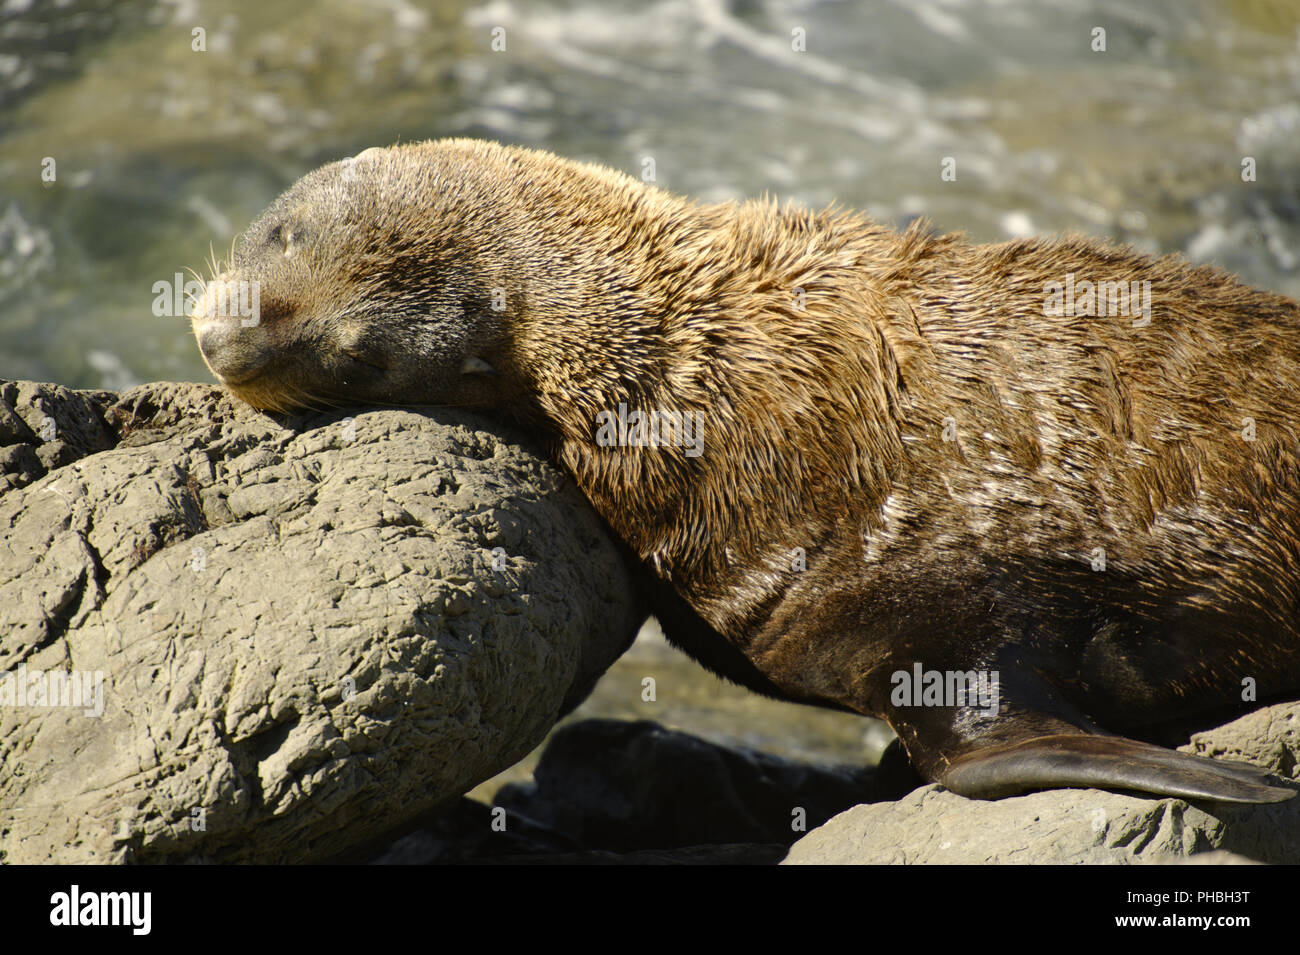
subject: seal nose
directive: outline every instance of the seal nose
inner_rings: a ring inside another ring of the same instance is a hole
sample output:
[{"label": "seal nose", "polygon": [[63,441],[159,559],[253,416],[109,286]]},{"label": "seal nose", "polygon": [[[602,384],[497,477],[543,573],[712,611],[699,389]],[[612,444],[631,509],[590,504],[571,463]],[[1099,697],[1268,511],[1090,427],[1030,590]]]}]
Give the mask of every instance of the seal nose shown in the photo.
[{"label": "seal nose", "polygon": [[196,326],[195,333],[201,351],[208,366],[223,383],[234,384],[245,382],[256,376],[270,360],[272,352],[262,340],[263,334],[259,327],[242,327],[239,320],[223,318],[204,321]]}]

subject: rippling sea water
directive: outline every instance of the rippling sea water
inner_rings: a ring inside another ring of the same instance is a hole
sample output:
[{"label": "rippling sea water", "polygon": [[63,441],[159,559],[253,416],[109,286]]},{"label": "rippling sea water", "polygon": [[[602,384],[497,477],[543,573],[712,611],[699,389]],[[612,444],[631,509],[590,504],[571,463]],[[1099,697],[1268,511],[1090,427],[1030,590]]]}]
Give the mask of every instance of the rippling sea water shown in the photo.
[{"label": "rippling sea water", "polygon": [[[899,226],[920,215],[980,241],[1072,229],[1224,266],[1254,284],[1300,297],[1300,3],[1295,0],[804,0],[598,0],[469,3],[411,0],[0,0],[0,377],[52,380],[78,387],[121,387],[151,379],[210,380],[183,319],[154,317],[152,285],[188,268],[201,271],[272,198],[305,171],[368,146],[446,136],[484,137],[599,161],[639,176],[651,159],[658,185],[707,200],[773,194],[817,206],[836,200]],[[716,735],[816,757],[851,756],[862,743],[862,721],[818,713],[803,734],[744,715],[722,720]],[[945,156],[956,162],[956,181],[939,176]],[[1254,159],[1256,181],[1242,182],[1245,158]],[[204,30],[205,51],[193,50],[194,29]],[[697,696],[722,692],[701,682]],[[52,158],[55,180],[41,178]]]}]

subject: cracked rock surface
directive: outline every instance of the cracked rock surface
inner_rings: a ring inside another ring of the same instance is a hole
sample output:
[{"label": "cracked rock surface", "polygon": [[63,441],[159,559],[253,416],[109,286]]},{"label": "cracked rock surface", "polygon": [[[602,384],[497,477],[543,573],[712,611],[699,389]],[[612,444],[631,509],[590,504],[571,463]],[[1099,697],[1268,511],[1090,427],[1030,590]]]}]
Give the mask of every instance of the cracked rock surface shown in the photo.
[{"label": "cracked rock surface", "polygon": [[[860,805],[838,815],[794,844],[783,864],[1169,863],[1182,861],[1300,863],[1300,797],[1268,805],[1243,805],[1130,795],[1094,790],[1060,789],[989,801],[967,799],[930,784],[895,802]],[[1256,763],[1285,779],[1295,779],[1300,750],[1300,703],[1283,703],[1258,710],[1223,726],[1195,735],[1181,751]]]},{"label": "cracked rock surface", "polygon": [[378,841],[524,757],[630,642],[640,621],[618,553],[583,499],[554,468],[492,427],[458,412],[367,409],[272,419],[205,385],[154,383],[118,395],[30,382],[0,382],[0,858],[10,863],[138,861],[302,862],[339,858]]}]

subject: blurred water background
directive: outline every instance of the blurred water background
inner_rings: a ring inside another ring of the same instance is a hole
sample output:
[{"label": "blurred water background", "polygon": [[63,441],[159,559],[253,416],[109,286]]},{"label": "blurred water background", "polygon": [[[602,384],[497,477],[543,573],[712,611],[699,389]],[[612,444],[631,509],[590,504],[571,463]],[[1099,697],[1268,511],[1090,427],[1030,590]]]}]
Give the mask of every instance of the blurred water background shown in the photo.
[{"label": "blurred water background", "polygon": [[[1070,228],[1227,267],[1253,284],[1300,297],[1300,0],[494,0],[482,4],[439,0],[0,0],[0,376],[115,389],[152,379],[210,380],[183,319],[154,317],[152,286],[223,251],[252,217],[304,171],[369,146],[447,136],[484,137],[599,161],[638,176],[651,158],[659,186],[708,200],[772,194],[819,206],[835,199],[899,226],[919,215],[983,241]],[[715,681],[650,636],[610,676],[582,712],[656,718],[711,737],[820,760],[863,758],[881,745],[880,727],[856,718],[766,702]],[[659,703],[640,701],[640,677],[659,674]],[[940,179],[943,157],[956,159],[957,181]],[[1241,180],[1245,157],[1255,160],[1256,182]],[[40,177],[47,156],[57,163],[53,184]],[[194,28],[204,29],[206,51],[193,50]],[[1105,30],[1105,51],[1094,50],[1097,26]]]}]

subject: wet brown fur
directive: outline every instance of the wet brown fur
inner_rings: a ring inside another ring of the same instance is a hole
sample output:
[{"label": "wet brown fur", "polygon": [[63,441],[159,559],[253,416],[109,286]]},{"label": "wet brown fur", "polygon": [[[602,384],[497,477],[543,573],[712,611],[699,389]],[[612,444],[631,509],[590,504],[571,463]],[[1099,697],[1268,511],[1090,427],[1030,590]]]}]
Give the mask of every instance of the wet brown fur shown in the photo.
[{"label": "wet brown fur", "polygon": [[[668,635],[713,667],[758,690],[890,718],[924,774],[937,779],[954,757],[989,743],[1083,727],[1133,733],[1172,719],[1242,709],[1242,679],[1255,679],[1261,700],[1300,692],[1300,443],[1300,309],[1294,301],[1246,287],[1222,272],[1071,236],[974,246],[916,223],[902,235],[847,210],[814,212],[769,201],[697,204],[607,169],[477,141],[455,140],[376,150],[310,174],[249,228],[222,278],[256,278],[263,288],[261,325],[240,340],[224,370],[240,370],[242,348],[266,361],[256,377],[230,387],[261,408],[365,402],[438,403],[497,410],[534,428],[644,567]],[[974,727],[953,714],[901,714],[888,703],[889,674],[920,660],[927,668],[1001,669],[1005,720]],[[1055,317],[1045,313],[1045,285],[1071,274],[1094,281],[1151,281],[1151,324],[1135,328],[1131,316]],[[704,449],[597,447],[596,415],[619,407],[704,414]],[[465,357],[482,358],[497,374],[461,373]],[[504,311],[492,310],[493,290],[504,290]],[[1245,418],[1255,420],[1255,441],[1243,439]],[[1101,547],[1106,570],[1090,565]]]}]

